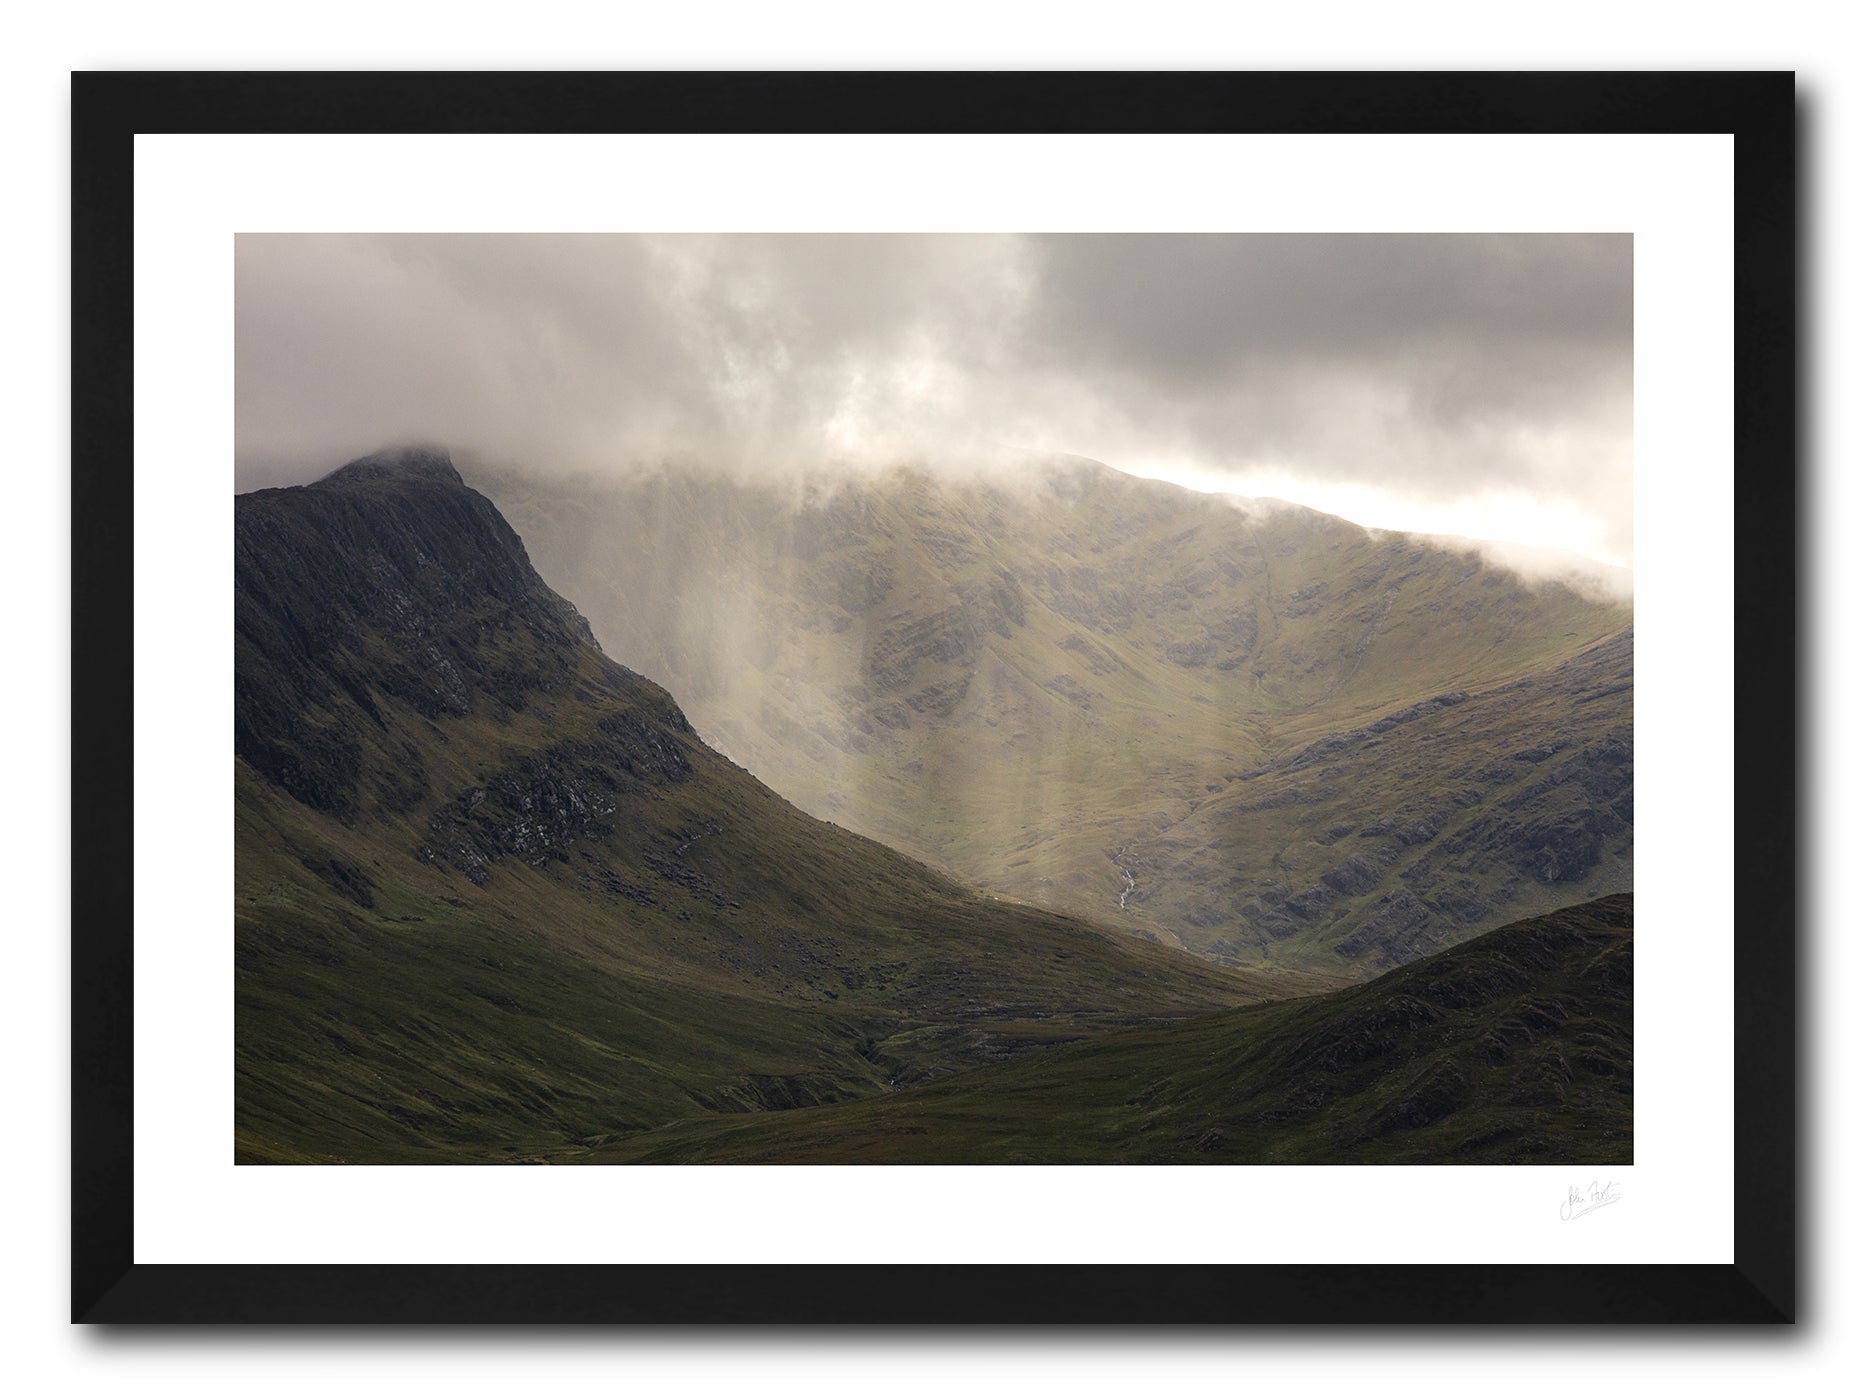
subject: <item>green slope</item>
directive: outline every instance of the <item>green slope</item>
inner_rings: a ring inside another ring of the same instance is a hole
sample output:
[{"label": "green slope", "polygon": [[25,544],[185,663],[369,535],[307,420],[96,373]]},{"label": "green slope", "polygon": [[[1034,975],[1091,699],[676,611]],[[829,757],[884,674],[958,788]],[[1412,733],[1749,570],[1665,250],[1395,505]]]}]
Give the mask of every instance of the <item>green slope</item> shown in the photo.
[{"label": "green slope", "polygon": [[[1243,505],[1069,460],[1011,487],[908,470],[831,483],[757,485],[685,470],[625,481],[552,481],[483,471],[484,487],[520,526],[544,571],[573,593],[614,655],[674,687],[706,738],[799,804],[1000,894],[1089,916],[1172,945],[1239,961],[1371,973],[1519,914],[1630,886],[1631,611],[1557,585],[1531,588],[1473,556],[1285,505]],[[1436,856],[1405,855],[1399,836],[1426,836]],[[1559,741],[1537,767],[1516,758]]]},{"label": "green slope", "polygon": [[563,1152],[558,1161],[668,1163],[923,1163],[1628,1164],[1632,1158],[1632,900],[1622,894],[1507,926],[1363,984],[1319,996],[1211,1014],[1172,1026],[1126,1031],[881,1099],[744,1119],[717,1119],[677,1125],[612,1146]]},{"label": "green slope", "polygon": [[358,462],[315,486],[241,496],[236,502],[236,1154],[246,1161],[383,1162],[523,1159],[724,1111],[783,1108],[870,1095],[1108,1030],[1321,987],[1327,979],[1247,976],[1107,934],[1065,916],[971,892],[874,842],[806,816],[701,742],[665,691],[603,656],[577,612],[536,577],[521,542],[487,499],[464,487],[442,453],[416,452]]}]

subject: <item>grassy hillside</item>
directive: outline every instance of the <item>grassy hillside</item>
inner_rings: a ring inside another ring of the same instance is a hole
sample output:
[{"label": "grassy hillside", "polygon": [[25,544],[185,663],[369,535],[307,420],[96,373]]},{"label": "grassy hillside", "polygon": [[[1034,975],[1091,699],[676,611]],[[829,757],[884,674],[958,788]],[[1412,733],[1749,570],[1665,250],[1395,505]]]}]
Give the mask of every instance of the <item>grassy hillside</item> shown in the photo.
[{"label": "grassy hillside", "polygon": [[1503,927],[1362,985],[1314,997],[1205,1015],[1176,1025],[1124,1032],[876,1100],[755,1117],[682,1123],[614,1145],[564,1152],[557,1161],[672,1163],[1148,1163],[1557,1163],[1628,1164],[1632,1158],[1632,902],[1625,894]]},{"label": "grassy hillside", "polygon": [[664,690],[604,657],[578,613],[536,577],[520,540],[486,499],[463,486],[442,453],[413,453],[360,461],[313,487],[241,495],[236,506],[236,1155],[249,1162],[509,1161],[587,1147],[718,1112],[787,1108],[880,1094],[1059,1042],[1328,985],[1329,980],[1237,973],[963,888],[874,842],[806,816],[700,741]]},{"label": "grassy hillside", "polygon": [[614,655],[676,689],[702,735],[799,804],[1002,895],[1098,918],[1155,940],[1244,963],[1297,964],[1348,973],[1374,972],[1513,916],[1630,886],[1631,612],[1557,586],[1531,588],[1473,556],[1287,505],[1242,505],[1071,460],[1013,488],[907,471],[826,485],[753,485],[685,471],[625,482],[546,483],[494,473],[483,484],[521,528],[543,571],[575,596]]}]

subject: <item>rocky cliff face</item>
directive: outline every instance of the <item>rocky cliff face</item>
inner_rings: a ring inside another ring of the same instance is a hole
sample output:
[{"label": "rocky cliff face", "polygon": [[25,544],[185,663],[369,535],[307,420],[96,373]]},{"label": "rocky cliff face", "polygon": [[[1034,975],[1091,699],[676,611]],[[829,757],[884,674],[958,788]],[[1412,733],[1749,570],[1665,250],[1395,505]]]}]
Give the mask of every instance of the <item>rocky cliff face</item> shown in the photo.
[{"label": "rocky cliff face", "polygon": [[536,577],[520,540],[488,500],[465,488],[445,453],[427,450],[364,457],[305,489],[262,491],[235,499],[235,754],[313,808],[352,819],[375,805],[402,812],[427,796],[431,787],[417,745],[390,737],[378,698],[396,700],[433,723],[475,714],[506,720],[539,697],[561,694],[576,679],[575,649],[597,646],[585,619]]},{"label": "rocky cliff face", "polygon": [[[1438,951],[1464,928],[1485,929],[1571,898],[1628,887],[1633,836],[1633,754],[1628,702],[1633,662],[1629,631],[1600,642],[1539,674],[1483,691],[1442,693],[1364,727],[1335,734],[1242,775],[1175,826],[1123,854],[1138,876],[1139,894],[1215,936],[1207,950],[1240,961],[1267,958],[1276,943],[1292,939],[1322,944],[1339,957],[1380,969]],[[1269,869],[1242,874],[1216,852],[1251,838],[1276,849]]]}]

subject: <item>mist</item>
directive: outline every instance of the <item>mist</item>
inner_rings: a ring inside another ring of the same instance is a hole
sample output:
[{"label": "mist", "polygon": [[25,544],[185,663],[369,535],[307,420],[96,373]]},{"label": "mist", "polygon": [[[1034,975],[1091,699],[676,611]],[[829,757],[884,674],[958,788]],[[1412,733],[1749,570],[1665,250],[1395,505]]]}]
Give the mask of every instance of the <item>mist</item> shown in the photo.
[{"label": "mist", "polygon": [[874,469],[899,462],[1006,478],[1047,454],[1077,455],[1203,490],[1285,498],[1368,525],[1571,551],[1619,567],[1632,560],[1632,242],[1627,235],[391,235],[241,235],[236,252],[236,488],[301,483],[387,442],[438,439],[463,456],[545,473],[614,475],[695,465],[765,480]]}]

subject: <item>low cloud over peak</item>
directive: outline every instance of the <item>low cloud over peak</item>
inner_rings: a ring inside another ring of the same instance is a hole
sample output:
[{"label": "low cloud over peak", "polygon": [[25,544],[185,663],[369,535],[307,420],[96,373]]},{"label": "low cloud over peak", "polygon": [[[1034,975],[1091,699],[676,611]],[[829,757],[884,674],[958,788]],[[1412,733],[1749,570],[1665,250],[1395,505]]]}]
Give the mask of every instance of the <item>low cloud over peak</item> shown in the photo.
[{"label": "low cloud over peak", "polygon": [[690,457],[754,473],[879,459],[1006,459],[1001,447],[1090,455],[1120,468],[1238,492],[1323,500],[1366,489],[1459,521],[1472,498],[1531,501],[1560,531],[1510,540],[1572,547],[1628,564],[1631,534],[1631,239],[1617,235],[986,235],[241,236],[237,251],[237,487],[303,482],[390,439],[443,438],[459,451],[554,470],[627,469]]}]

